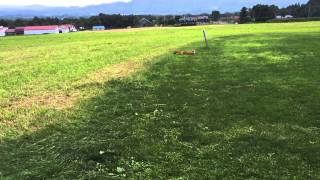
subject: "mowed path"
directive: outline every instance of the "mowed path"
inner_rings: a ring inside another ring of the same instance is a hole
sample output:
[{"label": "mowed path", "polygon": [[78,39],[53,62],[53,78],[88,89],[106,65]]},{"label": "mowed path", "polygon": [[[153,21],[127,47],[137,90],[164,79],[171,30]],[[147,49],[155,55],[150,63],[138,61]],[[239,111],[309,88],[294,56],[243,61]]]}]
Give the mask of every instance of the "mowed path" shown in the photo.
[{"label": "mowed path", "polygon": [[[124,178],[161,179],[180,178],[184,179],[213,178],[294,178],[311,179],[320,177],[319,157],[320,137],[319,109],[320,105],[319,82],[320,73],[319,58],[320,22],[303,23],[208,26],[173,28],[160,28],[121,30],[102,32],[84,32],[54,35],[7,37],[0,40],[0,178],[27,179],[57,178],[61,179],[80,178]],[[180,56],[171,54],[176,49],[197,51],[196,56]],[[208,30],[210,49],[205,50],[202,36],[202,29]]]}]

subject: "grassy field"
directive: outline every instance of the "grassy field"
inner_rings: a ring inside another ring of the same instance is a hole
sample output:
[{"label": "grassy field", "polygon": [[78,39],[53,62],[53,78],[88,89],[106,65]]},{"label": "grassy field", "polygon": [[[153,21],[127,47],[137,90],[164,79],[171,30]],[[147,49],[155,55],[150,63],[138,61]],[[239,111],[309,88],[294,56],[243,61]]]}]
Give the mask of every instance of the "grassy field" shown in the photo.
[{"label": "grassy field", "polygon": [[[0,179],[125,179],[242,179],[246,178],[261,179],[320,179],[320,22],[309,22],[307,23],[233,25],[204,26],[180,28],[163,28],[116,32],[83,32],[68,34],[33,36],[23,36],[0,38]],[[171,54],[175,50],[192,50],[197,49],[196,56],[181,56]],[[208,31],[210,49],[206,51],[202,37],[202,28]]]}]

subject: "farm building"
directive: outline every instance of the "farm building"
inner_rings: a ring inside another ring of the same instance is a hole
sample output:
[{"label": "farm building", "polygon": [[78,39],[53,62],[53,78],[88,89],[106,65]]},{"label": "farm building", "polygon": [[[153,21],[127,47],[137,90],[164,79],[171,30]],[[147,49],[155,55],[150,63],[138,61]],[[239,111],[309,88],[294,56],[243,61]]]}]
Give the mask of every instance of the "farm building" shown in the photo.
[{"label": "farm building", "polygon": [[63,25],[68,27],[70,32],[77,32],[78,31],[76,27],[74,25],[70,24],[65,24],[67,25]]},{"label": "farm building", "polygon": [[99,31],[107,29],[105,27],[105,26],[93,26],[92,29],[94,31]]},{"label": "farm building", "polygon": [[139,20],[139,25],[140,27],[144,27],[153,26],[153,23],[147,19],[145,18],[143,18]]},{"label": "farm building", "polygon": [[63,25],[59,26],[59,33],[69,33],[70,31],[69,27],[65,26],[66,25]]},{"label": "farm building", "polygon": [[291,15],[287,15],[283,16],[276,16],[276,19],[288,19],[295,18]]},{"label": "farm building", "polygon": [[31,35],[50,34],[55,34],[64,33],[75,32],[77,31],[76,27],[70,24],[65,24],[67,25],[63,25],[57,26],[59,25],[41,26],[31,26],[21,27],[17,27],[14,29],[10,29],[6,28],[4,31],[5,35]]},{"label": "farm building", "polygon": [[62,33],[76,32],[77,31],[76,27],[70,24],[65,24],[67,25],[60,25],[59,28],[59,32]]},{"label": "farm building", "polygon": [[31,35],[48,34],[59,34],[59,26],[54,25],[52,26],[28,26],[23,28],[25,36],[26,35]]},{"label": "farm building", "polygon": [[283,17],[286,19],[290,19],[294,17],[291,15],[287,15]]},{"label": "farm building", "polygon": [[15,30],[16,35],[24,35],[24,27],[16,27]]},{"label": "farm building", "polygon": [[5,33],[8,28],[6,27],[0,26],[0,37],[3,36],[7,35],[5,34],[7,33]]},{"label": "farm building", "polygon": [[16,35],[16,30],[14,29],[8,29],[6,31],[5,30],[6,36],[15,35]]},{"label": "farm building", "polygon": [[207,16],[185,16],[181,18],[180,17],[179,22],[183,25],[195,25],[199,23],[205,23],[209,22],[209,17]]},{"label": "farm building", "polygon": [[233,23],[231,24],[235,23],[239,23],[240,19],[240,16],[226,16],[228,17],[224,17],[220,18],[220,21],[228,23]]}]

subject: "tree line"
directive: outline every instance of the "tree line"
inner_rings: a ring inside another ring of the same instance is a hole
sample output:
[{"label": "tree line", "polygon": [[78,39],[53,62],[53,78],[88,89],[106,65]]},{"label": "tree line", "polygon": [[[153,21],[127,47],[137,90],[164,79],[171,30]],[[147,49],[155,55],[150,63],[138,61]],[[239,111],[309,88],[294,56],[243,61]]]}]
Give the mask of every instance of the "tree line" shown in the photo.
[{"label": "tree line", "polygon": [[[124,15],[116,14],[112,15],[104,14],[99,14],[99,15],[88,17],[71,18],[43,17],[35,17],[31,19],[0,19],[0,25],[12,28],[23,26],[50,25],[72,24],[76,26],[77,28],[90,29],[95,25],[103,25],[109,28],[117,28],[136,27],[141,26],[140,21],[143,18],[145,18],[153,24],[166,26],[179,24],[179,19],[183,16],[177,15],[158,16],[150,15]],[[291,15],[296,18],[316,17],[320,17],[320,0],[309,0],[309,2],[305,4],[294,4],[284,8],[280,8],[275,5],[266,5],[258,4],[251,8],[243,7],[240,12],[236,13],[221,13],[218,11],[213,11],[212,14],[199,14],[209,16],[212,21],[219,21],[222,17],[240,16],[240,23],[257,22],[262,22],[267,21],[274,18],[278,15],[284,16],[287,15]],[[188,14],[184,16],[189,16],[192,14]]]},{"label": "tree line", "polygon": [[279,8],[278,6],[274,5],[268,5],[258,4],[254,6],[251,8],[243,7],[240,12],[240,23],[245,23],[254,21],[255,22],[264,22],[273,19],[277,16],[283,16],[290,15],[294,17],[295,18],[303,18],[320,17],[320,0],[309,0],[309,2],[305,4],[294,4],[284,8]]},{"label": "tree line", "polygon": [[117,28],[136,27],[141,26],[140,21],[143,18],[145,18],[153,24],[161,25],[165,26],[178,24],[179,19],[183,16],[174,16],[170,15],[164,16],[142,15],[125,15],[115,14],[111,15],[107,14],[102,14],[94,16],[88,17],[70,18],[44,17],[35,17],[31,19],[24,19],[20,18],[16,19],[0,19],[0,25],[12,28],[24,26],[36,26],[51,25],[74,24],[77,28],[90,29],[96,25],[103,25],[109,28]]}]

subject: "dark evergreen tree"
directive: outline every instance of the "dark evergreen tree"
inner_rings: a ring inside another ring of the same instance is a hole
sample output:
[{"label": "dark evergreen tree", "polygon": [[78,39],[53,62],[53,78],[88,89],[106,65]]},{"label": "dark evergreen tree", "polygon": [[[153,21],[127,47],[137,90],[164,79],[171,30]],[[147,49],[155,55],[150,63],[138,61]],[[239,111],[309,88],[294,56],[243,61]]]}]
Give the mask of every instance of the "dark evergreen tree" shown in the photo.
[{"label": "dark evergreen tree", "polygon": [[246,23],[251,21],[250,15],[248,9],[245,7],[243,7],[240,12],[240,22],[241,24]]},{"label": "dark evergreen tree", "polygon": [[273,19],[275,18],[276,14],[275,10],[273,6],[259,4],[255,6],[252,9],[252,14],[254,19],[258,22],[262,22]]},{"label": "dark evergreen tree", "polygon": [[221,17],[220,11],[213,11],[212,13],[212,17],[214,21],[218,21],[220,19],[220,15]]}]

